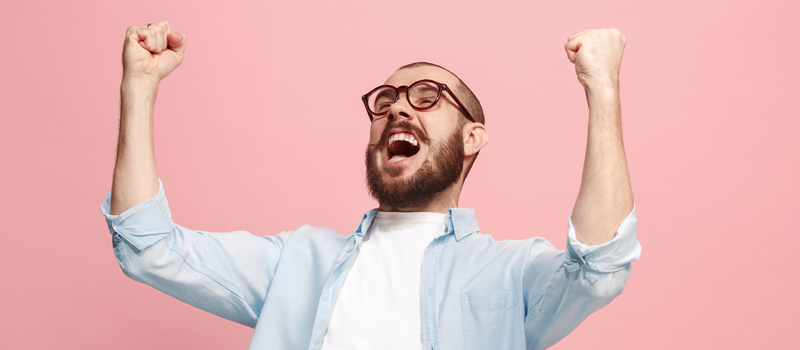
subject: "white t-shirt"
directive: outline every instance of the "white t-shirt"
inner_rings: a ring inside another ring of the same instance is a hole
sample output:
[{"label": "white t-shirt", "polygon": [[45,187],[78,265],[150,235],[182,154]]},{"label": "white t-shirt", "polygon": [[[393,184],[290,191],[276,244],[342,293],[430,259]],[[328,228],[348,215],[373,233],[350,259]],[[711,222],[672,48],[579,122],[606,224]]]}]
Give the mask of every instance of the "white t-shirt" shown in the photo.
[{"label": "white t-shirt", "polygon": [[444,214],[424,212],[405,213],[401,212],[378,212],[365,237],[356,260],[349,273],[339,294],[321,350],[396,349],[421,349],[420,292],[420,277],[424,251],[435,237],[442,235],[445,229]]}]

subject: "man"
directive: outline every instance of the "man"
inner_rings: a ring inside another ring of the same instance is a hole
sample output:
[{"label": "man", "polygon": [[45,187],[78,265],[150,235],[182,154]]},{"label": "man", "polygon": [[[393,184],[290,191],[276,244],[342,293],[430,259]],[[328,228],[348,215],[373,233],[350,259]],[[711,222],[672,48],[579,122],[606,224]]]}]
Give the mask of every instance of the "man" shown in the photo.
[{"label": "man", "polygon": [[459,78],[441,67],[423,62],[399,68],[385,83],[362,97],[372,126],[366,156],[368,188],[380,206],[364,214],[356,231],[345,236],[323,227],[304,226],[294,231],[261,238],[245,232],[216,233],[191,230],[173,223],[162,185],[156,175],[152,139],[152,112],[157,84],[182,62],[187,36],[172,32],[167,21],[128,29],[124,47],[119,144],[112,188],[101,207],[113,237],[115,255],[125,274],[190,304],[255,329],[250,348],[259,349],[543,349],[563,338],[590,314],[619,295],[641,248],[635,238],[636,220],[621,136],[618,76],[625,40],[616,29],[584,30],[570,36],[565,48],[585,89],[590,111],[587,149],[580,191],[568,226],[568,251],[558,251],[543,238],[499,242],[480,232],[473,209],[457,208],[459,194],[472,164],[489,139],[479,101]]}]

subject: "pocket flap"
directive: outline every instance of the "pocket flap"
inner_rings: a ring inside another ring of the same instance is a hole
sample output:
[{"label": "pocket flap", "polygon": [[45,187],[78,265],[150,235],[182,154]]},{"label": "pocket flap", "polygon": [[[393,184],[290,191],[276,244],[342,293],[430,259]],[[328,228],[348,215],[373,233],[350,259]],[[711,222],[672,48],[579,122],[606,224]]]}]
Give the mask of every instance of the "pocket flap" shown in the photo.
[{"label": "pocket flap", "polygon": [[516,297],[513,289],[503,289],[503,290],[464,292],[461,293],[461,299],[462,311],[477,311],[500,310],[513,308],[516,304]]}]

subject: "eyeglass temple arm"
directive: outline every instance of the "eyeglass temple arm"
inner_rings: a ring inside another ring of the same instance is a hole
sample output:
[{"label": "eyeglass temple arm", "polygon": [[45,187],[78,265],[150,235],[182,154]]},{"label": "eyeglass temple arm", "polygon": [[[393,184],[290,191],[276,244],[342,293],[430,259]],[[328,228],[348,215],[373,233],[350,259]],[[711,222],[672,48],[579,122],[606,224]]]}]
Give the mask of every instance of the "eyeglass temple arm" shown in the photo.
[{"label": "eyeglass temple arm", "polygon": [[373,116],[369,109],[368,104],[368,95],[363,95],[362,98],[362,100],[366,109],[370,122],[372,122],[373,118]]},{"label": "eyeglass temple arm", "polygon": [[463,112],[463,113],[467,118],[468,119],[473,122],[477,122],[476,121],[471,115],[467,109],[459,100],[451,90],[448,86],[443,84],[445,88],[445,89],[448,93],[458,105],[459,107]]}]

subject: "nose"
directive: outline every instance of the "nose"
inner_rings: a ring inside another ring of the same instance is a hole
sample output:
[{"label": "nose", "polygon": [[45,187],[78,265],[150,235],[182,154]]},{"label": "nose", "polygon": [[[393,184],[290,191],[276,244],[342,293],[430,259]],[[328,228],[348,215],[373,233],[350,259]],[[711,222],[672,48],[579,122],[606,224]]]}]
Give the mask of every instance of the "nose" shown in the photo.
[{"label": "nose", "polygon": [[414,116],[414,109],[409,105],[408,100],[406,96],[407,92],[400,92],[397,101],[390,106],[387,114],[387,118],[390,123],[393,120],[398,117],[401,118],[412,119],[412,116]]}]

